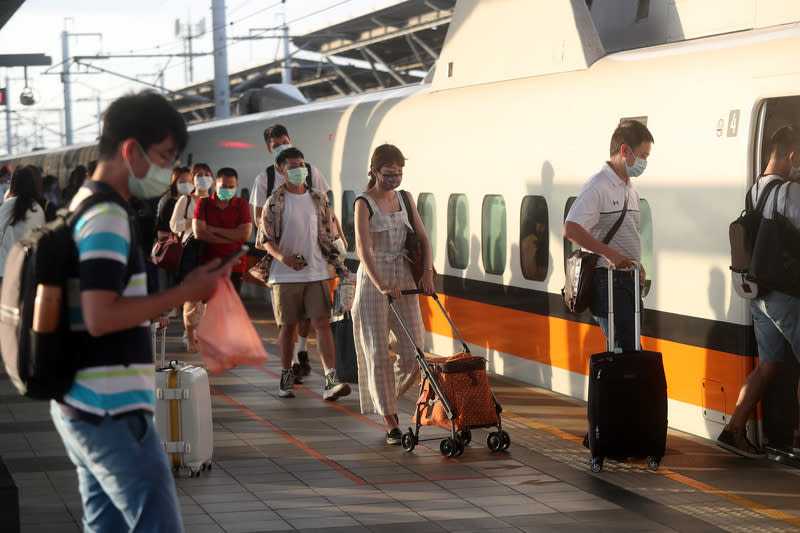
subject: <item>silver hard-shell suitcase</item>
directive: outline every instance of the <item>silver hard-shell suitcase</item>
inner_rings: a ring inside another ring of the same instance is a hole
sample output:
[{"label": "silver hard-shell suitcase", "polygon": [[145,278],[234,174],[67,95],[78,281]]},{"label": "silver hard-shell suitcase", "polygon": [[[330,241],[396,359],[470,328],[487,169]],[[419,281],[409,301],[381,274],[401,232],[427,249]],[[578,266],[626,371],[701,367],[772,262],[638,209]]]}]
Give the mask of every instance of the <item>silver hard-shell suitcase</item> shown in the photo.
[{"label": "silver hard-shell suitcase", "polygon": [[[213,431],[209,381],[207,371],[199,366],[173,360],[166,364],[165,359],[166,327],[161,332],[160,365],[156,372],[155,388],[156,401],[155,422],[163,446],[174,469],[189,469],[191,476],[199,475],[200,470],[211,469],[213,449]],[[152,327],[154,348],[154,354],[159,332],[155,323]]]}]

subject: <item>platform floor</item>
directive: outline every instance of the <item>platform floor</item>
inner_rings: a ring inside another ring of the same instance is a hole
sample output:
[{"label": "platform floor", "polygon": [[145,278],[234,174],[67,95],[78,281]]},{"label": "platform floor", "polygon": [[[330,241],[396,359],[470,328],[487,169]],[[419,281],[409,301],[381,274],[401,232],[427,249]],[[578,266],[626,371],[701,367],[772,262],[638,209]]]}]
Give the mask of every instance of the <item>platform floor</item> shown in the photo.
[{"label": "platform floor", "polygon": [[[175,476],[187,533],[284,531],[399,532],[481,531],[570,532],[613,531],[659,532],[754,531],[800,531],[800,470],[773,462],[748,460],[726,452],[708,441],[670,430],[667,453],[658,472],[649,471],[643,463],[618,463],[607,459],[602,473],[592,474],[588,467],[589,452],[580,444],[585,430],[585,403],[494,375],[492,387],[504,409],[503,426],[512,440],[507,452],[493,453],[486,448],[487,430],[473,430],[473,440],[459,459],[444,459],[439,452],[439,441],[448,434],[437,428],[422,427],[420,438],[427,439],[411,452],[386,444],[379,417],[360,415],[357,391],[333,404],[321,400],[323,377],[311,338],[312,372],[291,400],[278,398],[277,331],[267,305],[250,300],[247,305],[271,356],[264,368],[241,367],[211,378],[215,447],[213,469],[191,479],[185,472]],[[81,507],[75,472],[50,421],[46,402],[31,402],[18,395],[4,374],[0,374],[0,453],[19,488],[22,531],[56,533],[81,531]],[[181,326],[175,325],[169,329],[168,352],[175,358],[188,359],[180,342]],[[414,389],[400,401],[401,426],[408,427],[415,399]]]}]

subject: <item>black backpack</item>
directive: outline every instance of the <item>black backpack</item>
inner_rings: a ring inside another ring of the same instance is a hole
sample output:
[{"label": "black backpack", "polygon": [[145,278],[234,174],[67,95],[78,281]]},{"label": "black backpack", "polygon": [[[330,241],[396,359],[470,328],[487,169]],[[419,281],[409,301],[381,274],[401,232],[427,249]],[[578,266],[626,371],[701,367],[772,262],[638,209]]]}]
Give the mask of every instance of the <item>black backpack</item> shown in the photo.
[{"label": "black backpack", "polygon": [[754,207],[752,203],[752,189],[748,190],[744,210],[737,219],[732,222],[729,227],[729,233],[731,256],[731,271],[733,286],[736,293],[744,299],[755,299],[759,293],[759,288],[756,282],[748,278],[748,273],[750,266],[756,238],[763,216],[763,209],[771,190],[785,181],[781,179],[774,179],[765,185],[759,196],[758,204]]},{"label": "black backpack", "polygon": [[[11,248],[7,259],[0,296],[0,349],[7,374],[21,394],[36,399],[52,399],[61,400],[71,387],[79,364],[80,348],[77,335],[70,330],[68,279],[78,275],[78,251],[73,238],[73,228],[80,216],[92,207],[102,202],[114,202],[128,208],[111,194],[95,193],[87,198],[72,212],[62,208],[58,211],[54,220],[28,233]],[[57,327],[52,333],[42,333],[32,330],[36,292],[39,285],[55,286],[61,288],[61,300]],[[126,279],[131,278],[138,236],[131,225],[131,241]]]},{"label": "black backpack", "polygon": [[[275,165],[271,165],[266,168],[267,180],[267,192],[266,197],[269,198],[273,191],[275,183]],[[309,163],[305,163],[308,173],[305,182],[308,187],[312,188],[311,176],[312,168]]]}]

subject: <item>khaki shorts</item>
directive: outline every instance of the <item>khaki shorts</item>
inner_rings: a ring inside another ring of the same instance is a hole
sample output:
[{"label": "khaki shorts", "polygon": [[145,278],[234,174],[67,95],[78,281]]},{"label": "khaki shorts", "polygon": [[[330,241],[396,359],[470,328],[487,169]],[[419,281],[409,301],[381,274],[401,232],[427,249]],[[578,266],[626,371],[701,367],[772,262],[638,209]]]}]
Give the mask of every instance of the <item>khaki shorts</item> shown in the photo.
[{"label": "khaki shorts", "polygon": [[327,279],[313,282],[281,283],[271,285],[272,300],[275,319],[278,325],[288,325],[297,324],[307,319],[330,316],[332,307]]}]

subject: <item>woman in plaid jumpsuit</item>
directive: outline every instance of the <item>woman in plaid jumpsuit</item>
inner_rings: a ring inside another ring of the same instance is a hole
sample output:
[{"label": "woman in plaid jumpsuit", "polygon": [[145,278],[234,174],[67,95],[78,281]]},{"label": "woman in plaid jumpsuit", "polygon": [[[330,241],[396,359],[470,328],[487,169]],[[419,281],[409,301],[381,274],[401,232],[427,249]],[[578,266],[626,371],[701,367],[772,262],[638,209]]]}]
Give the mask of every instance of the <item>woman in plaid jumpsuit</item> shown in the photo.
[{"label": "woman in plaid jumpsuit", "polygon": [[389,308],[387,295],[391,295],[400,313],[418,345],[423,343],[424,329],[417,296],[402,296],[400,291],[414,287],[410,264],[405,254],[404,246],[407,231],[420,228],[420,239],[423,243],[425,270],[418,287],[427,295],[433,294],[433,279],[430,244],[412,198],[410,198],[411,213],[407,213],[399,192],[395,190],[402,180],[402,169],[406,160],[400,150],[391,145],[382,145],[373,152],[368,189],[358,197],[355,205],[356,249],[361,263],[357,272],[356,292],[352,311],[355,341],[359,370],[361,413],[376,413],[383,416],[386,428],[386,443],[399,444],[402,436],[397,417],[397,399],[419,380],[419,369],[415,357],[415,349],[396,317]]}]

